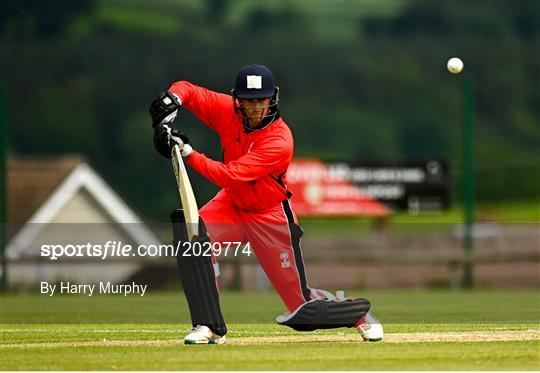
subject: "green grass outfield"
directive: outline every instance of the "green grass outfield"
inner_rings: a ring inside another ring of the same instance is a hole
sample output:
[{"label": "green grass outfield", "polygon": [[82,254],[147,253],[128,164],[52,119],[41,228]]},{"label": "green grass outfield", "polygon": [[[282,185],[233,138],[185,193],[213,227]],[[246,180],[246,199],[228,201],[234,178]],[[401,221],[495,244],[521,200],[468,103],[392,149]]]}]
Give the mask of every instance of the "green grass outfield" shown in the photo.
[{"label": "green grass outfield", "polygon": [[298,333],[273,323],[273,317],[282,311],[282,306],[275,294],[254,294],[224,293],[222,297],[225,316],[229,323],[229,344],[221,346],[185,346],[180,341],[188,328],[186,310],[181,294],[152,292],[144,296],[56,296],[52,297],[12,294],[1,296],[1,370],[279,370],[284,369],[305,370],[437,370],[441,369],[462,370],[540,370],[540,296],[537,292],[521,290],[477,290],[460,292],[440,291],[373,291],[361,293],[373,301],[375,314],[384,322],[386,334],[385,342],[363,343],[358,333],[351,328],[308,333]]}]

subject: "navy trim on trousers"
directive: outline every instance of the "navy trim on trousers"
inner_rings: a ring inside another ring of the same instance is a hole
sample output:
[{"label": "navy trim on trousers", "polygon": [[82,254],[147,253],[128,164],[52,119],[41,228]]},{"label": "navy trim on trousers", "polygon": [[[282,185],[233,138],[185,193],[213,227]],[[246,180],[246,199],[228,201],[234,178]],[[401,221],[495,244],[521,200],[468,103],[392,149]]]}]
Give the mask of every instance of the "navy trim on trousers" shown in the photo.
[{"label": "navy trim on trousers", "polygon": [[288,200],[284,200],[282,203],[285,214],[288,222],[291,239],[296,266],[297,272],[299,276],[302,293],[305,300],[307,302],[311,300],[311,292],[307,285],[307,283],[304,265],[302,253],[300,245],[300,239],[303,233],[299,225],[295,223],[293,214]]}]

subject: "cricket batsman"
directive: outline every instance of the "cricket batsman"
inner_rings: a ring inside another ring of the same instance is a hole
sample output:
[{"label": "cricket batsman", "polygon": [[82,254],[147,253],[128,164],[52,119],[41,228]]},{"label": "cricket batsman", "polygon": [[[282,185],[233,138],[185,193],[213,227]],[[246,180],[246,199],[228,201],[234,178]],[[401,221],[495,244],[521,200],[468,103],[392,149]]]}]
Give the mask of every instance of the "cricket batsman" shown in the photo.
[{"label": "cricket batsman", "polygon": [[[186,81],[174,82],[168,91],[160,93],[151,104],[150,109],[154,131],[154,146],[161,155],[170,159],[173,146],[178,145],[182,156],[190,167],[221,188],[215,197],[200,209],[199,242],[248,242],[264,271],[285,305],[287,312],[275,318],[277,323],[301,331],[355,326],[365,341],[380,341],[383,337],[383,327],[370,312],[370,302],[366,299],[345,298],[340,291],[336,296],[327,291],[312,288],[308,285],[301,247],[302,230],[291,207],[291,194],[287,188],[286,173],[293,156],[294,144],[291,131],[279,113],[279,89],[272,73],[267,67],[253,64],[243,67],[237,75],[231,95],[215,92]],[[227,328],[221,311],[216,280],[220,271],[214,256],[185,256],[178,254],[176,258],[194,329],[184,338],[185,344],[225,344]],[[195,149],[185,133],[170,127],[181,107],[187,109],[219,135],[223,157],[222,161],[213,160]],[[173,226],[173,240],[175,244],[187,240],[181,210],[174,210],[171,215]]]}]

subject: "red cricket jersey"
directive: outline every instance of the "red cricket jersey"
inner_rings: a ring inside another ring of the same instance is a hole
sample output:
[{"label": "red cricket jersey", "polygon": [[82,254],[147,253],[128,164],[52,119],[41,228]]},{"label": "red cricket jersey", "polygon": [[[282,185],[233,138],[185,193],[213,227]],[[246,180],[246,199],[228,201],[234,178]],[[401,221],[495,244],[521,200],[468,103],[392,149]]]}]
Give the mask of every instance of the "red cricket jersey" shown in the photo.
[{"label": "red cricket jersey", "polygon": [[223,153],[223,163],[209,158],[195,150],[188,158],[188,164],[206,178],[225,189],[235,205],[241,209],[254,211],[267,209],[275,206],[288,197],[285,175],[293,155],[294,142],[290,129],[281,117],[265,128],[250,132],[246,132],[234,109],[232,96],[212,91],[185,81],[175,82],[168,90],[179,97],[183,107],[191,111],[203,122],[219,134]]}]

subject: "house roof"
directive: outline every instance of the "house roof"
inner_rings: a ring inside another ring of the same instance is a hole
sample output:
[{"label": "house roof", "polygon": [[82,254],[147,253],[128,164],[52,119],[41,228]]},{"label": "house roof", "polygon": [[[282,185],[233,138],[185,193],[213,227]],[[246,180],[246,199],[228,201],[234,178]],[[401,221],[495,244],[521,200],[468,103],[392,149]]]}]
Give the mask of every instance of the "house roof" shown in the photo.
[{"label": "house roof", "polygon": [[63,207],[83,188],[97,201],[111,218],[113,222],[117,224],[136,242],[140,244],[159,243],[158,239],[144,224],[141,220],[104,180],[79,156],[12,159],[8,160],[8,223],[15,224],[25,224],[16,234],[9,243],[7,249],[8,257],[15,258],[29,250],[32,241],[54,218]]},{"label": "house roof", "polygon": [[28,221],[37,210],[51,195],[54,191],[61,183],[77,166],[85,161],[83,157],[74,155],[63,156],[29,157],[8,159],[7,166],[7,189],[8,201],[7,199],[8,212],[7,221],[11,224],[22,224]]}]

